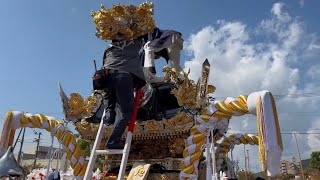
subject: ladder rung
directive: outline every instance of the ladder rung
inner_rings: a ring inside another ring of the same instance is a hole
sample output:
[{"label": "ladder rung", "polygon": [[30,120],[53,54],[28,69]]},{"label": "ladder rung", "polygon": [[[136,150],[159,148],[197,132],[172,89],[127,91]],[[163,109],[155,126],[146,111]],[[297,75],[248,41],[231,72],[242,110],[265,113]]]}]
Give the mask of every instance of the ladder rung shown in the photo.
[{"label": "ladder rung", "polygon": [[124,150],[122,149],[109,149],[105,150],[96,150],[96,154],[98,155],[107,154],[123,154]]}]

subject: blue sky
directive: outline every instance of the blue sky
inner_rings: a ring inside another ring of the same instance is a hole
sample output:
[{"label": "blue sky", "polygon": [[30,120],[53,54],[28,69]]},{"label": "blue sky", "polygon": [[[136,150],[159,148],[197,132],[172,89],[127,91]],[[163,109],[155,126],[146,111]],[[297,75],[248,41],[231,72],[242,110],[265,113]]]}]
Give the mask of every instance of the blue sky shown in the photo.
[{"label": "blue sky", "polygon": [[[94,70],[92,60],[96,58],[98,65],[102,63],[101,56],[107,44],[94,36],[95,30],[90,14],[91,10],[99,10],[101,2],[108,8],[113,4],[121,3],[137,5],[145,1],[117,1],[113,0],[103,1],[80,1],[74,0],[64,1],[60,0],[50,1],[33,0],[29,1],[2,1],[0,8],[0,20],[2,24],[0,30],[0,120],[8,110],[15,110],[36,113],[41,113],[59,118],[63,118],[57,85],[59,80],[67,94],[77,92],[86,97],[91,93],[92,87],[91,77]],[[292,21],[282,23],[294,23],[293,19],[302,27],[303,33],[317,45],[319,39],[320,25],[317,19],[320,15],[319,9],[320,1],[288,1],[257,0],[235,1],[230,0],[218,1],[209,0],[205,1],[179,0],[171,1],[167,0],[155,1],[155,20],[158,27],[165,29],[174,29],[181,32],[186,42],[186,48],[182,55],[182,67],[186,59],[192,62],[198,62],[200,57],[210,57],[210,51],[215,49],[207,49],[209,54],[197,54],[196,46],[209,39],[196,38],[204,32],[206,27],[212,27],[211,32],[217,32],[228,24],[234,25],[238,22],[245,26],[245,31],[250,35],[244,44],[256,46],[260,43],[279,42],[275,34],[268,36],[268,32],[262,33],[258,30],[263,21],[274,19],[276,15],[270,11],[278,1],[283,5],[281,11],[290,14]],[[268,85],[259,87],[272,89],[278,94],[286,94],[304,92],[310,86],[319,87],[318,79],[311,75],[317,75],[317,70],[311,67],[320,63],[316,60],[319,54],[314,53],[310,56],[300,57],[311,60],[303,62],[288,62],[286,67],[292,68],[287,72],[292,75],[291,69],[298,69],[298,80],[294,81],[295,91],[290,91],[293,86],[282,88],[274,88]],[[259,89],[255,88],[240,88],[227,94],[217,92],[217,96],[224,97],[228,95],[235,96],[240,93],[249,93]],[[228,84],[221,84],[216,74],[211,73],[215,84],[228,88]],[[294,147],[290,147],[287,156],[295,155]],[[43,143],[49,143],[49,132],[44,137]],[[310,123],[303,129],[309,129],[313,122],[319,122],[313,118]],[[28,129],[30,143],[33,137],[32,131]],[[300,39],[301,43],[310,44],[311,41]],[[216,64],[222,63],[217,60],[212,63],[213,68]],[[299,130],[299,126],[287,128]],[[157,67],[159,72],[164,62]],[[279,109],[284,113],[288,110],[284,108]],[[297,112],[307,112],[299,108]],[[190,41],[194,37],[195,42]],[[189,68],[191,64],[186,64]]]}]

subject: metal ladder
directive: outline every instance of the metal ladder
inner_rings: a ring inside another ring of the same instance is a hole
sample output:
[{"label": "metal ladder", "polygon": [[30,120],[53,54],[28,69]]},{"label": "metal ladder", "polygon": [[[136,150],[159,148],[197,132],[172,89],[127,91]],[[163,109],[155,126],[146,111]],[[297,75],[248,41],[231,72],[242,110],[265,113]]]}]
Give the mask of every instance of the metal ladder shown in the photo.
[{"label": "metal ladder", "polygon": [[131,145],[132,137],[133,132],[140,100],[140,98],[143,94],[141,89],[137,89],[135,97],[135,101],[133,113],[129,122],[127,135],[125,144],[124,149],[114,149],[98,150],[106,127],[103,120],[105,115],[105,111],[104,111],[100,124],[97,134],[90,157],[88,165],[85,173],[84,180],[91,180],[92,178],[93,165],[94,166],[97,155],[116,154],[122,154],[122,158],[119,172],[117,180],[123,180],[124,178],[127,163]]}]

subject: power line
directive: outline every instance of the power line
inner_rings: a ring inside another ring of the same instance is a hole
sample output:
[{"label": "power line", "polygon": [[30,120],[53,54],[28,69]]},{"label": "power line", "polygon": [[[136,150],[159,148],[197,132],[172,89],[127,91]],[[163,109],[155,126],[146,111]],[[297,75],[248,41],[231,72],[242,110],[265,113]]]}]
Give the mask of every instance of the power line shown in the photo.
[{"label": "power line", "polygon": [[[278,115],[287,116],[320,116],[320,113],[315,111],[316,112],[282,112],[278,113]],[[59,113],[49,112],[51,113],[45,112],[41,112],[43,113],[33,113],[36,114],[53,115],[63,115],[63,113]],[[0,113],[0,116],[2,116],[2,113]],[[4,113],[3,116],[5,115]],[[32,112],[31,114],[33,114]]]},{"label": "power line", "polygon": [[[280,134],[292,134],[290,135],[297,134],[320,134],[320,132],[301,132],[293,131],[291,132],[280,132]],[[254,131],[230,131],[226,133],[228,134],[241,133],[254,134],[258,134],[258,132]]]},{"label": "power line", "polygon": [[[307,98],[316,97],[320,97],[320,92],[311,92],[309,93],[301,93],[285,94],[273,94],[274,98],[278,99],[281,98],[285,97],[288,98],[301,98],[305,97]],[[217,96],[212,96],[215,98],[225,98],[227,97]]]},{"label": "power line", "polygon": [[[300,132],[307,131],[311,130],[320,131],[320,128],[314,128],[300,129],[291,129],[281,128],[281,132],[285,132],[290,131],[288,132],[295,131]],[[232,131],[254,131],[255,133],[256,129],[240,129],[238,130],[229,130]]]}]

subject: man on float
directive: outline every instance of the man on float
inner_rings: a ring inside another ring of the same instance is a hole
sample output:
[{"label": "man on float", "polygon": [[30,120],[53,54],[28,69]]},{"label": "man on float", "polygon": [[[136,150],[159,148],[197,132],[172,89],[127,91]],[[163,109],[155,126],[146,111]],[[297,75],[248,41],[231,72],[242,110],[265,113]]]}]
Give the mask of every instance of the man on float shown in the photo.
[{"label": "man on float", "polygon": [[[145,85],[143,69],[140,64],[140,57],[139,52],[143,45],[142,39],[141,38],[133,40],[112,40],[110,46],[105,50],[103,58],[103,64],[104,68],[108,71],[107,93],[106,104],[107,106],[106,111],[107,123],[111,124],[115,123],[113,131],[106,146],[107,149],[123,149],[123,145],[121,145],[121,138],[132,115],[134,106],[134,88],[139,88]],[[114,113],[115,103],[117,103],[119,108],[115,117]]]},{"label": "man on float", "polygon": [[165,78],[156,76],[155,60],[161,57],[165,58],[168,64],[169,63],[171,68],[175,68],[178,71],[182,71],[180,64],[180,52],[183,48],[183,41],[181,33],[173,30],[162,30],[158,28],[155,28],[152,33],[148,34],[146,38],[145,36],[146,43],[144,46],[144,64],[143,62],[145,76],[147,82],[152,83],[163,82]]}]

